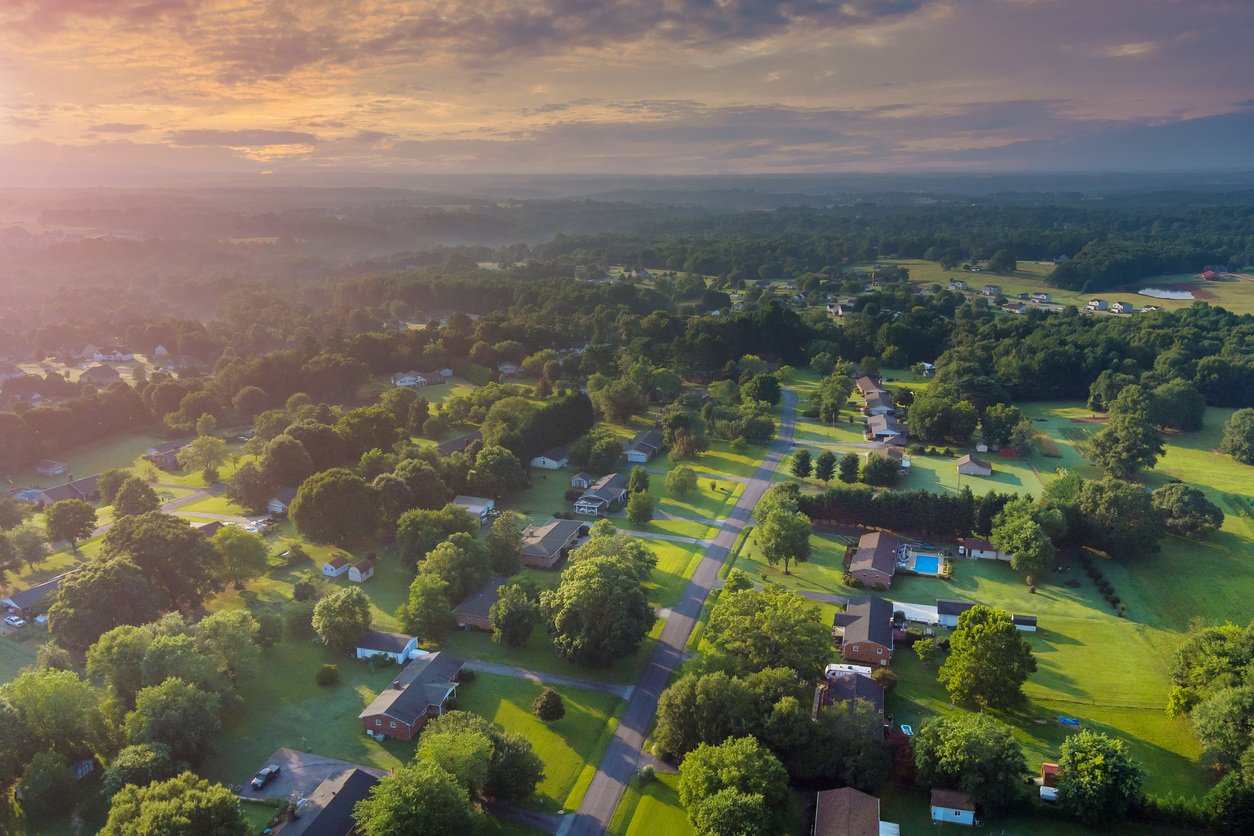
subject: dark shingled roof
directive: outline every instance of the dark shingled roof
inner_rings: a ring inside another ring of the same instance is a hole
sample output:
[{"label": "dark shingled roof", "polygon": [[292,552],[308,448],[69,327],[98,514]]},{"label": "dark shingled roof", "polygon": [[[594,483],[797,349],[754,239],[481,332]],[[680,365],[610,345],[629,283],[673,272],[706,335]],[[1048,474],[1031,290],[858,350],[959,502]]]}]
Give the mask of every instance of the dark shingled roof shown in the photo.
[{"label": "dark shingled roof", "polygon": [[1037,626],[1037,616],[1015,614],[1012,617],[1012,621],[1015,625],[1032,626]]},{"label": "dark shingled roof", "polygon": [[413,637],[403,634],[371,630],[364,633],[356,643],[356,647],[386,653],[398,653],[404,650]]},{"label": "dark shingled roof", "polygon": [[893,645],[893,635],[891,622],[893,615],[893,607],[890,601],[880,598],[871,598],[866,600],[850,603],[847,609],[848,613],[858,618],[846,627],[843,640],[845,644],[855,644],[861,641],[870,641],[891,649]]},{"label": "dark shingled roof", "polygon": [[499,598],[500,588],[509,582],[508,578],[494,574],[485,584],[460,603],[454,610],[454,615],[458,616],[480,618],[487,618],[491,607]]},{"label": "dark shingled roof", "polygon": [[851,672],[833,674],[828,677],[824,693],[824,706],[839,702],[851,702],[857,699],[864,699],[872,704],[882,713],[884,709],[885,700],[884,689],[868,675]]},{"label": "dark shingled roof", "polygon": [[295,828],[303,836],[350,836],[356,832],[353,811],[356,803],[366,798],[379,779],[360,768],[353,768],[323,781],[308,798],[309,803],[298,822],[304,822],[304,826]]},{"label": "dark shingled roof", "polygon": [[385,715],[412,726],[429,707],[442,705],[449,692],[455,685],[455,678],[464,665],[463,660],[443,652],[437,652],[411,661],[397,678],[401,688],[389,687],[382,691],[359,716],[363,718],[378,715]]},{"label": "dark shingled roof", "polygon": [[822,791],[817,794],[815,823],[813,832],[814,836],[879,836],[879,799],[849,787],[837,789]]},{"label": "dark shingled roof", "polygon": [[9,601],[17,608],[23,610],[28,610],[40,602],[48,595],[57,590],[64,575],[20,591],[8,595],[4,600]]},{"label": "dark shingled roof", "polygon": [[890,576],[895,574],[898,549],[901,543],[898,538],[885,532],[873,532],[860,537],[857,548],[849,567],[851,572],[873,568]]},{"label": "dark shingled roof", "polygon": [[975,807],[967,794],[960,791],[940,788],[936,788],[931,791],[931,806],[968,811],[974,811]]},{"label": "dark shingled roof", "polygon": [[967,602],[942,599],[938,599],[936,604],[938,615],[959,615],[975,606],[973,602]]}]

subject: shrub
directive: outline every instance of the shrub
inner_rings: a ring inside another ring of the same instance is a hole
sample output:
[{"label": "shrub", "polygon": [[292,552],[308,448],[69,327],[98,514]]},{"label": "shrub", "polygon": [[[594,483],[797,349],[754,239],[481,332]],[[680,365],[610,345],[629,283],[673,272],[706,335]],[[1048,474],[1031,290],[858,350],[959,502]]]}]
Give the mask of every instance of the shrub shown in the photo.
[{"label": "shrub", "polygon": [[846,572],[842,578],[843,583],[847,586],[855,589],[862,588],[863,585],[860,579],[850,573]]},{"label": "shrub", "polygon": [[564,497],[567,501],[572,502],[578,500],[583,493],[580,489],[572,487],[565,490]]},{"label": "shrub", "polygon": [[476,673],[473,669],[463,668],[458,675],[458,682],[465,683],[473,682],[476,677]]},{"label": "shrub", "polygon": [[647,784],[652,783],[655,779],[655,771],[652,765],[647,764],[641,768],[639,774],[641,784]]},{"label": "shrub", "polygon": [[315,676],[316,683],[322,686],[329,686],[338,683],[340,675],[337,665],[328,663],[321,666]]},{"label": "shrub", "polygon": [[291,542],[288,547],[285,559],[286,566],[290,568],[298,566],[311,560],[308,553],[300,543],[295,542]]},{"label": "shrub", "polygon": [[898,685],[898,675],[893,671],[886,667],[875,668],[872,674],[872,679],[883,688],[886,693],[892,691]]},{"label": "shrub", "polygon": [[547,688],[533,701],[532,712],[537,718],[546,723],[552,722],[562,719],[565,715],[565,707],[561,695],[552,688]]}]

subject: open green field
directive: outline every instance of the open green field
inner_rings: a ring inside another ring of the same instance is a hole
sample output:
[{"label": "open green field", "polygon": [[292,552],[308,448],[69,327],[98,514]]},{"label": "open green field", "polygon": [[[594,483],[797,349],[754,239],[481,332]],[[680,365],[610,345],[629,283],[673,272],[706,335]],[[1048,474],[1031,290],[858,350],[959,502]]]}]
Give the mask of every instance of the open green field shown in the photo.
[{"label": "open green field", "polygon": [[695,832],[678,797],[678,774],[658,772],[654,781],[643,785],[638,778],[629,783],[607,831],[612,836],[656,836],[660,834],[684,836]]},{"label": "open green field", "polygon": [[1196,274],[1175,274],[1151,277],[1140,280],[1129,290],[1109,290],[1085,293],[1050,287],[1045,281],[1055,268],[1052,263],[1020,261],[1016,272],[1012,275],[1000,275],[987,272],[975,274],[959,269],[946,270],[936,263],[922,260],[884,260],[882,264],[906,267],[910,272],[911,284],[926,286],[937,284],[945,286],[950,279],[963,279],[977,293],[986,284],[1001,285],[1004,295],[1012,299],[1020,293],[1049,292],[1052,304],[1071,305],[1083,308],[1091,298],[1103,298],[1110,302],[1131,302],[1138,310],[1146,304],[1153,304],[1169,310],[1187,307],[1195,300],[1164,300],[1142,295],[1134,291],[1144,288],[1172,289],[1174,285],[1193,284],[1210,294],[1204,301],[1236,313],[1254,313],[1254,281],[1204,281]]},{"label": "open green field", "polygon": [[615,718],[623,702],[611,695],[565,687],[557,688],[564,701],[566,713],[563,719],[547,724],[540,721],[531,713],[531,704],[545,687],[526,680],[479,673],[474,681],[460,686],[457,708],[478,714],[526,737],[544,763],[545,777],[537,789],[537,803],[547,812],[577,809],[617,725]]}]

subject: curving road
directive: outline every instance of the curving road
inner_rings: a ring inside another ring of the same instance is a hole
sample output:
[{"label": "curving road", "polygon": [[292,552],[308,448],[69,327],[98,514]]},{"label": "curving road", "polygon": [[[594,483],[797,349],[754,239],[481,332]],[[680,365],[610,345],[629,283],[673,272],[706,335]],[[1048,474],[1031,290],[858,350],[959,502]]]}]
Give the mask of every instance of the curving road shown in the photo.
[{"label": "curving road", "polygon": [[708,594],[718,581],[717,574],[763,493],[770,487],[772,474],[792,445],[797,395],[785,389],[779,433],[759,468],[747,482],[745,489],[706,552],[667,621],[650,661],[634,689],[623,716],[577,813],[567,819],[559,833],[581,836],[605,833],[628,781],[648,758],[641,753],[646,733],[655,716],[660,695],[667,685],[676,667],[683,661],[685,648]]}]

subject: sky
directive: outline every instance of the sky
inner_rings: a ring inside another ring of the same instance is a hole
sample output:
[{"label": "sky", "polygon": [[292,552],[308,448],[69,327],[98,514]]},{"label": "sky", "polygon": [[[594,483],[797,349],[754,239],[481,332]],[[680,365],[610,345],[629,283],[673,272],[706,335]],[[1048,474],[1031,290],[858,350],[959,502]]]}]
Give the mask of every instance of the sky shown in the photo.
[{"label": "sky", "polygon": [[200,175],[317,177],[320,173],[732,174],[832,172],[1254,169],[1254,0],[470,0],[0,0],[0,185],[94,183]]}]

